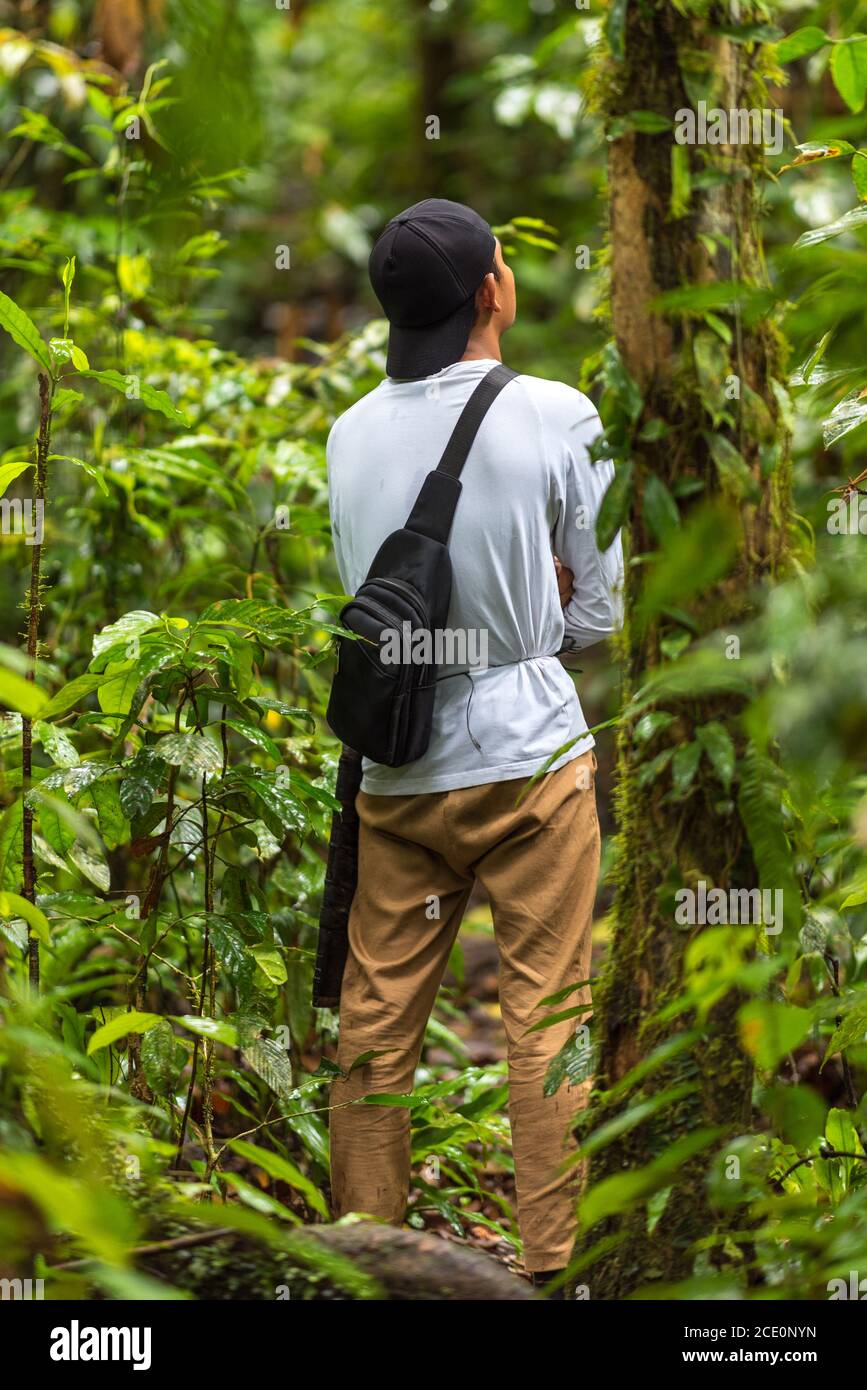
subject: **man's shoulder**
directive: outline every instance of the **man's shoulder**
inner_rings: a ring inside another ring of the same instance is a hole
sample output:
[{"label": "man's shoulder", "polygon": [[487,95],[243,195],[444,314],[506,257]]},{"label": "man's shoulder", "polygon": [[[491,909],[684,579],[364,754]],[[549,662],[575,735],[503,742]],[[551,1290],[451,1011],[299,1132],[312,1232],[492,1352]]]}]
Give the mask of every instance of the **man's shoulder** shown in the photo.
[{"label": "man's shoulder", "polygon": [[528,375],[521,373],[520,382],[542,417],[543,424],[556,428],[570,430],[582,425],[598,426],[598,414],[591,400],[579,390],[560,381]]},{"label": "man's shoulder", "polygon": [[380,382],[377,386],[353,403],[335,419],[329,431],[328,442],[329,451],[334,447],[347,427],[360,426],[375,413],[380,403],[385,382]]}]

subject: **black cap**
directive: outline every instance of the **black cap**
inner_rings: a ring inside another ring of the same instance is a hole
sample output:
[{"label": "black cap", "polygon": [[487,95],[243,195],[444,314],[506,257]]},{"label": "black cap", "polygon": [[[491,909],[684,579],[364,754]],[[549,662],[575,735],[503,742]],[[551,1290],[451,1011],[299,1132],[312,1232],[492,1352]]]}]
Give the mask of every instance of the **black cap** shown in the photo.
[{"label": "black cap", "polygon": [[414,380],[435,373],[462,358],[475,317],[474,294],[493,265],[496,241],[488,223],[467,206],[442,199],[427,199],[403,211],[389,223],[373,247],[369,262],[370,281],[390,324],[387,364],[389,376]]}]

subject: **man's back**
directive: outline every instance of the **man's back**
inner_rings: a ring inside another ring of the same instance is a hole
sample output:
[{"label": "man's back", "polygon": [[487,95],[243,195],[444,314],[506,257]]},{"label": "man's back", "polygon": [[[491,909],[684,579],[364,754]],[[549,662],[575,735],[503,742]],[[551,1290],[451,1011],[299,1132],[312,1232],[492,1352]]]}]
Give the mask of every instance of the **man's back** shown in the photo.
[{"label": "man's back", "polygon": [[[591,465],[586,449],[600,430],[598,415],[585,396],[561,384],[522,375],[501,392],[488,414],[467,459],[450,544],[453,587],[430,745],[424,757],[399,769],[365,763],[364,791],[387,794],[441,791],[528,776],[568,741],[578,740],[554,767],[593,747],[571,679],[555,656],[565,646],[579,650],[617,627],[622,560],[619,540],[602,556],[595,547],[594,520],[612,473],[610,464]],[[355,593],[384,537],[404,524],[426,474],[436,465],[460,413],[475,386],[495,364],[492,360],[461,361],[432,377],[411,381],[386,380],[336,422],[328,441],[329,487],[335,551],[345,591]],[[574,572],[574,594],[564,613],[561,609],[552,555]]]}]

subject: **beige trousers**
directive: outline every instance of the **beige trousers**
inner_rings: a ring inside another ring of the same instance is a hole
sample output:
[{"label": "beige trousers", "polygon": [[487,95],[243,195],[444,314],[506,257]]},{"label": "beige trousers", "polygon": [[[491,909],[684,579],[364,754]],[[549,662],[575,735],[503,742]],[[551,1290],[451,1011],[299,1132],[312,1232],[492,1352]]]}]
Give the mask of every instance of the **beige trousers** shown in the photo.
[{"label": "beige trousers", "polygon": [[[600,841],[595,798],[595,756],[591,751],[540,779],[515,806],[526,780],[513,780],[446,792],[396,796],[359,794],[359,880],[349,922],[349,953],[342,987],[338,1063],[345,1073],[365,1051],[385,1052],[333,1082],[331,1122],[332,1193],[336,1214],[362,1210],[399,1226],[404,1217],[410,1176],[410,1112],[405,1108],[346,1103],[375,1092],[411,1092],[427,1023],[475,878],[489,893],[500,963],[499,995],[508,1048],[509,1110],[516,1175],[518,1220],[528,1271],[562,1268],[569,1260],[576,1227],[576,1168],[562,1173],[562,1162],[573,1147],[569,1123],[586,1099],[587,1086],[569,1089],[565,1083],[548,1099],[542,1093],[547,1066],[575,1028],[575,1018],[530,1034],[529,1027],[554,1009],[539,1006],[542,999],[589,977],[591,920],[598,875]],[[590,1001],[586,988],[558,1007]]]}]

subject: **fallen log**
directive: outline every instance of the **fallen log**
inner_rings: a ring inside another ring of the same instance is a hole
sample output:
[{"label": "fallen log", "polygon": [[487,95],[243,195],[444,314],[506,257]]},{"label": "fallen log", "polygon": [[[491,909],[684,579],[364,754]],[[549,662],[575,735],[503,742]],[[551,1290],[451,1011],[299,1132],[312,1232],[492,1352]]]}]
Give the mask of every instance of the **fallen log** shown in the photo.
[{"label": "fallen log", "polygon": [[[320,1266],[315,1254],[317,1247],[350,1264],[377,1283],[386,1299],[394,1301],[513,1301],[534,1299],[530,1283],[513,1274],[486,1252],[470,1249],[429,1233],[395,1228],[370,1221],[359,1221],[348,1224],[311,1227],[292,1233],[291,1243],[265,1253],[243,1228],[216,1227],[134,1247],[129,1254],[140,1269],[205,1298],[234,1297],[267,1298],[294,1275],[303,1279]],[[183,1256],[203,1247],[226,1247],[226,1253],[213,1260],[210,1279],[189,1279]],[[48,1273],[84,1272],[95,1262],[91,1256],[54,1265]],[[351,1298],[339,1276],[329,1278],[326,1272],[325,1281],[330,1297]],[[237,1267],[240,1252],[257,1253],[256,1265],[250,1270],[248,1282]],[[234,1277],[230,1292],[224,1276],[230,1269]]]},{"label": "fallen log", "polygon": [[471,1250],[429,1233],[395,1228],[368,1221],[361,1221],[353,1224],[309,1228],[304,1236],[352,1260],[362,1272],[375,1278],[390,1299],[398,1301],[439,1301],[452,1300],[499,1301],[532,1300],[533,1292],[529,1283],[513,1274],[486,1252]]}]

